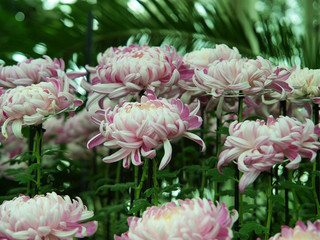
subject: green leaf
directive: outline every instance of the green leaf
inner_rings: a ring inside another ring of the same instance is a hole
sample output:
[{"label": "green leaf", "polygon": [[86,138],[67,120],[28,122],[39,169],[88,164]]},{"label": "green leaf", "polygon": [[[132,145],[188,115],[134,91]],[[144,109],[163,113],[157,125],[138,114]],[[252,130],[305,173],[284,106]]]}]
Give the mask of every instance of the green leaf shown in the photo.
[{"label": "green leaf", "polygon": [[320,176],[320,171],[312,171],[312,175],[319,176]]},{"label": "green leaf", "polygon": [[66,152],[66,150],[52,149],[46,149],[48,150],[44,150],[41,155],[41,156],[50,155],[57,155],[55,154]]},{"label": "green leaf", "polygon": [[29,174],[17,174],[19,175],[14,175],[14,180],[18,182],[20,183],[18,184],[25,184],[31,181],[35,183],[37,182],[33,179],[35,177]]},{"label": "green leaf", "polygon": [[227,127],[219,127],[219,129],[220,130],[216,131],[216,133],[228,135],[229,133],[229,128]]},{"label": "green leaf", "polygon": [[167,192],[169,193],[173,191],[179,190],[179,188],[183,185],[179,184],[173,184],[168,186],[167,186],[162,189],[161,192]]},{"label": "green leaf", "polygon": [[12,175],[14,176],[19,174],[27,172],[26,171],[26,169],[24,168],[12,168],[10,169],[6,169],[5,172],[7,175]]},{"label": "green leaf", "polygon": [[36,170],[40,168],[41,170],[41,164],[39,163],[40,164],[36,163],[31,164],[28,168],[28,173],[30,173],[30,174],[35,170]]},{"label": "green leaf", "polygon": [[285,206],[285,203],[284,198],[280,195],[273,195],[269,198],[271,198],[274,204],[281,206]]},{"label": "green leaf", "polygon": [[145,211],[146,208],[152,206],[146,199],[138,199],[133,202],[133,206],[129,211],[128,213],[130,214],[135,213],[139,211]]},{"label": "green leaf", "polygon": [[225,182],[226,180],[231,179],[235,180],[234,175],[235,177],[235,170],[232,168],[227,167],[223,169],[223,174],[220,173],[217,168],[211,169],[208,170],[207,175],[210,176],[213,181],[220,182]]},{"label": "green leaf", "polygon": [[183,168],[187,171],[194,172],[207,170],[208,168],[207,166],[197,165],[189,165],[191,166],[186,166]]},{"label": "green leaf", "polygon": [[267,229],[265,226],[264,226],[254,221],[249,221],[242,225],[242,226],[239,232],[241,234],[248,234],[254,231],[257,235],[259,235],[268,230]]},{"label": "green leaf", "polygon": [[284,189],[282,188],[289,189],[304,190],[309,190],[312,188],[305,186],[301,185],[301,184],[290,182],[292,181],[280,181],[279,186],[280,190],[281,188]]},{"label": "green leaf", "polygon": [[246,194],[244,195],[253,199],[256,199],[258,195],[258,192],[256,190],[250,189],[245,189],[244,194]]},{"label": "green leaf", "polygon": [[146,197],[150,197],[154,192],[154,188],[150,188],[148,189],[144,192],[146,196]]},{"label": "green leaf", "polygon": [[125,205],[123,204],[119,204],[115,205],[111,205],[107,207],[102,208],[95,212],[95,215],[91,218],[85,221],[85,222],[96,221],[101,221],[101,222],[105,220],[107,215],[110,215],[112,213],[117,213],[126,210]]},{"label": "green leaf", "polygon": [[181,170],[177,170],[172,172],[169,172],[169,170],[165,170],[157,172],[157,178],[160,179],[175,178],[177,177]]},{"label": "green leaf", "polygon": [[101,186],[97,189],[96,193],[100,192],[100,191],[108,189],[112,191],[124,191],[130,188],[135,187],[135,183],[133,182],[129,182],[127,183],[119,183],[114,185],[110,184],[108,184]]}]

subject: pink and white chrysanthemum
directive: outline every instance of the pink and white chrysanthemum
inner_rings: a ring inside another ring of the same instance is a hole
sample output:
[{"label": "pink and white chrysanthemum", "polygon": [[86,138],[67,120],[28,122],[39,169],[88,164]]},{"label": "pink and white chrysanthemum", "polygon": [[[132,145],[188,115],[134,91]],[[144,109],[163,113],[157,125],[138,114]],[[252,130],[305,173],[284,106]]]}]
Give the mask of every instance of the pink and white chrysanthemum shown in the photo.
[{"label": "pink and white chrysanthemum", "polygon": [[128,222],[129,226],[129,230],[120,236],[115,235],[115,240],[168,240],[172,239],[179,240],[199,240],[206,239],[227,240],[231,240],[233,236],[232,230],[231,230],[233,223],[237,220],[238,216],[237,212],[233,210],[234,215],[230,215],[229,211],[224,203],[214,205],[210,200],[197,198],[197,199],[178,200],[179,203],[171,202],[161,207],[149,207],[143,214],[141,218],[135,217],[129,217]]},{"label": "pink and white chrysanthemum", "polygon": [[42,82],[28,86],[19,86],[0,93],[0,122],[2,126],[2,133],[7,139],[7,133],[6,129],[8,124],[12,124],[12,130],[14,135],[21,138],[23,137],[21,131],[22,126],[31,125],[37,125],[42,123],[45,117],[65,111],[73,111],[78,106],[82,104],[82,101],[77,99],[74,95],[70,93],[69,82],[70,80],[63,71],[59,71],[57,78],[48,78],[46,82]]},{"label": "pink and white chrysanthemum", "polygon": [[310,119],[306,119],[304,124],[294,118],[286,117],[281,117],[274,119],[271,115],[268,119],[267,124],[270,129],[271,140],[274,144],[275,148],[277,152],[282,152],[285,156],[285,157],[291,161],[286,165],[287,168],[294,169],[298,168],[302,158],[308,158],[312,162],[315,160],[317,151],[320,147],[320,142],[318,141],[318,137],[314,123]]},{"label": "pink and white chrysanthemum", "polygon": [[109,148],[121,148],[116,152],[102,160],[109,163],[118,161],[123,159],[123,167],[129,168],[131,160],[134,165],[142,165],[141,156],[152,159],[156,156],[156,148],[163,143],[165,152],[160,164],[159,169],[163,169],[168,164],[171,159],[172,153],[171,139],[176,139],[183,136],[199,143],[202,147],[203,152],[205,149],[205,145],[201,138],[197,135],[187,131],[199,128],[202,122],[202,118],[196,115],[199,106],[191,112],[188,105],[184,105],[180,100],[173,99],[170,101],[166,99],[157,99],[155,95],[151,90],[147,90],[147,95],[142,97],[140,102],[123,102],[120,107],[118,104],[113,111],[109,108],[104,111],[99,111],[106,116],[103,121],[95,120],[100,126],[100,133],[93,138],[88,143],[88,149],[101,144]]},{"label": "pink and white chrysanthemum", "polygon": [[131,45],[128,47],[110,48],[105,53],[98,56],[99,65],[94,68],[88,67],[88,71],[94,75],[91,80],[91,84],[85,83],[83,84],[85,88],[98,94],[99,94],[100,99],[107,96],[111,99],[119,99],[128,95],[138,96],[141,91],[147,88],[153,89],[156,92],[157,96],[162,96],[166,95],[171,96],[178,94],[180,90],[176,84],[180,77],[179,71],[178,70],[182,64],[182,55],[178,54],[173,47],[166,46],[166,48]]},{"label": "pink and white chrysanthemum", "polygon": [[293,71],[291,75],[288,79],[287,81],[290,86],[294,89],[288,96],[289,99],[293,99],[310,98],[314,103],[319,104],[320,102],[320,70],[318,69],[312,69],[305,68],[301,69],[297,69]]},{"label": "pink and white chrysanthemum", "polygon": [[74,237],[81,238],[94,234],[97,228],[97,221],[85,222],[93,216],[93,212],[87,210],[87,207],[83,205],[82,201],[78,196],[75,200],[71,200],[69,196],[62,197],[53,192],[45,195],[37,195],[32,198],[28,196],[21,195],[9,201],[4,201],[0,206],[0,239],[6,239],[10,240],[21,239],[32,239],[36,240],[47,239],[57,239],[72,240]]},{"label": "pink and white chrysanthemum", "polygon": [[307,225],[300,221],[297,222],[295,227],[293,228],[288,227],[290,226],[282,226],[281,229],[281,233],[279,233],[269,239],[270,240],[320,240],[320,221],[318,220],[313,223],[309,221],[308,220]]},{"label": "pink and white chrysanthemum", "polygon": [[281,117],[277,119],[269,116],[267,123],[262,120],[238,122],[236,121],[231,124],[229,128],[229,134],[224,145],[226,149],[222,151],[219,157],[218,166],[219,171],[221,172],[221,167],[227,165],[234,160],[237,162],[238,168],[243,174],[240,180],[239,188],[242,193],[247,186],[254,182],[261,172],[271,169],[275,164],[283,162],[287,158],[290,162],[285,166],[288,168],[298,168],[302,157],[308,158],[313,162],[316,155],[316,151],[320,148],[320,144],[318,141],[318,137],[315,133],[315,127],[312,121],[308,119],[304,124],[293,118],[287,117]]},{"label": "pink and white chrysanthemum", "polygon": [[[43,56],[43,58],[39,58],[35,59],[31,58],[25,61],[12,66],[0,66],[0,87],[6,88],[13,88],[17,86],[28,86],[34,84],[40,83],[41,82],[45,82],[47,78],[54,78],[58,77],[58,71],[64,71],[65,65],[63,60],[53,59],[47,56]],[[86,75],[82,73],[67,73],[67,76],[72,79],[78,77]]]},{"label": "pink and white chrysanthemum", "polygon": [[185,54],[183,58],[183,62],[186,66],[187,68],[198,69],[207,69],[209,65],[218,60],[219,61],[235,59],[239,59],[242,57],[241,56],[237,48],[233,47],[232,49],[227,46],[228,45],[222,44],[217,44],[215,48],[203,48],[200,50],[195,51]]},{"label": "pink and white chrysanthemum", "polygon": [[[229,61],[217,61],[210,65],[207,70],[197,69],[193,78],[194,85],[196,86],[194,90],[201,90],[212,95],[214,98],[218,98],[224,94],[237,94],[241,90],[243,94],[252,95],[263,92],[268,89],[275,91],[281,94],[281,97],[284,97],[286,92],[292,90],[285,81],[289,77],[290,72],[282,68],[272,66],[268,60],[259,57],[255,60],[237,59],[233,59]],[[187,90],[193,90],[193,88]]]}]

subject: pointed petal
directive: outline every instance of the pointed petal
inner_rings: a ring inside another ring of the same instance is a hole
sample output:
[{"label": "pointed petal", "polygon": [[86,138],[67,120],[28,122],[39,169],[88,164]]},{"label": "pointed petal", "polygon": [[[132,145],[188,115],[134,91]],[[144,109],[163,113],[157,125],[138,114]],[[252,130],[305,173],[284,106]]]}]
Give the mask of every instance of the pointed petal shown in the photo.
[{"label": "pointed petal", "polygon": [[161,161],[159,166],[159,170],[161,170],[170,162],[172,155],[172,147],[170,142],[167,138],[164,142],[164,148],[165,152],[163,157]]},{"label": "pointed petal", "polygon": [[102,161],[107,162],[105,163],[110,163],[118,161],[124,158],[130,154],[131,154],[132,150],[128,149],[123,149],[123,148],[121,149],[109,156],[103,158]]},{"label": "pointed petal", "polygon": [[93,147],[97,146],[105,142],[106,141],[108,140],[100,133],[98,134],[89,140],[87,144],[87,148],[90,149]]},{"label": "pointed petal", "polygon": [[17,137],[22,139],[23,137],[21,129],[22,131],[22,120],[14,120],[12,124],[12,128],[13,134]]},{"label": "pointed petal", "polygon": [[201,150],[203,153],[206,149],[205,143],[203,141],[199,136],[193,133],[187,132],[186,131],[183,135],[183,136],[188,138],[196,142],[200,145],[202,146],[202,150]]}]

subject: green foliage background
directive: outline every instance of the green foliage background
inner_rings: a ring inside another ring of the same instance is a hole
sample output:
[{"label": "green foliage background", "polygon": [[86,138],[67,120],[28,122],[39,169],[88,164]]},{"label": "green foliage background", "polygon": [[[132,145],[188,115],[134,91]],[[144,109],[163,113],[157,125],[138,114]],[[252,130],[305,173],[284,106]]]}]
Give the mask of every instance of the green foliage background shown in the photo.
[{"label": "green foliage background", "polygon": [[[21,52],[27,57],[41,57],[33,50],[36,44],[45,44],[47,49],[46,54],[52,57],[61,57],[67,60],[71,60],[74,53],[78,54],[78,64],[95,63],[97,53],[103,51],[108,47],[134,43],[154,45],[169,44],[174,46],[182,53],[201,48],[212,46],[217,43],[224,43],[231,47],[236,46],[243,55],[252,56],[261,55],[290,65],[298,60],[304,66],[316,69],[319,65],[319,1],[303,0],[273,0],[269,1],[255,0],[157,0],[79,0],[70,5],[60,0],[54,9],[47,10],[42,7],[50,0],[5,0],[0,2],[0,22],[1,26],[0,45],[0,58],[7,64],[14,64],[12,53]],[[99,27],[91,32],[90,28],[92,22],[90,16]],[[20,12],[24,13],[24,19],[19,21]]]},{"label": "green foliage background", "polygon": [[[12,58],[15,53],[20,53],[28,57],[38,58],[42,56],[35,46],[45,46],[45,54],[53,58],[63,58],[67,63],[71,60],[76,61],[79,67],[87,64],[96,65],[96,55],[109,47],[129,44],[172,45],[182,54],[197,49],[223,43],[231,47],[237,47],[243,56],[252,57],[259,55],[270,59],[276,64],[294,65],[299,64],[312,68],[319,68],[320,60],[319,12],[320,1],[302,0],[196,0],[79,0],[72,4],[59,2],[54,9],[47,10],[43,8],[45,0],[1,0],[0,5],[0,64],[12,65],[16,63]],[[55,160],[42,169],[44,182],[42,192],[53,191],[74,196],[81,195],[90,209],[95,209],[95,219],[99,220],[101,226],[96,235],[96,239],[103,239],[106,234],[111,240],[114,233],[120,234],[127,230],[126,220],[129,215],[144,209],[150,205],[147,200],[153,193],[151,188],[143,188],[142,198],[130,203],[129,188],[132,192],[134,170],[121,169],[121,162],[108,165],[100,162],[102,157],[95,153],[97,166],[93,163],[70,161],[60,152],[44,152],[43,155],[53,155]],[[181,150],[174,152],[175,161],[171,163],[165,171],[159,172],[158,180],[161,185],[161,203],[169,201],[174,197],[183,199],[193,197],[204,175],[207,180],[208,189],[212,189],[214,183],[227,183],[228,187],[219,192],[223,201],[233,197],[232,185],[234,181],[234,168],[224,168],[225,175],[220,175],[214,167],[217,158],[209,151],[199,160],[198,146],[194,146],[184,140],[173,148]],[[242,239],[255,238],[265,231],[266,198],[262,189],[258,191],[253,187],[246,189],[244,206],[246,222],[236,234]],[[309,202],[313,197],[309,181],[307,185],[299,180],[304,172],[293,171],[290,181],[281,178],[275,187],[280,190],[287,189],[303,193],[298,198],[296,212],[291,212],[292,226],[297,219],[313,220],[314,206]],[[274,196],[275,213],[272,233],[278,232],[284,218],[283,209],[284,197],[282,193]],[[8,180],[2,179],[1,186],[1,195],[3,199],[9,199],[26,190]],[[40,167],[35,165],[22,175],[18,170],[10,173],[16,176],[17,183],[24,184],[29,181],[35,168]],[[302,168],[313,174],[320,174],[312,171],[311,163],[307,163]],[[292,196],[290,202],[291,209],[296,206]],[[264,178],[257,180],[258,185],[263,186]],[[206,142],[215,142],[207,136]],[[207,191],[204,195],[208,197],[211,193]],[[133,207],[128,211],[128,205]],[[178,190],[175,196],[171,195]]]}]

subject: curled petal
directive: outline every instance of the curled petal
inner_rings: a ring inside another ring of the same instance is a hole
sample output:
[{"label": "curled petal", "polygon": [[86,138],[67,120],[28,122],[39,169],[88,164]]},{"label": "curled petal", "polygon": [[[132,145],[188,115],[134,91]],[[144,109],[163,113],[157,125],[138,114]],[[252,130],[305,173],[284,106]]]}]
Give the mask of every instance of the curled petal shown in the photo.
[{"label": "curled petal", "polygon": [[170,142],[167,138],[164,142],[164,151],[165,149],[164,155],[161,161],[159,166],[159,170],[161,170],[170,162],[172,155],[172,147]]}]

